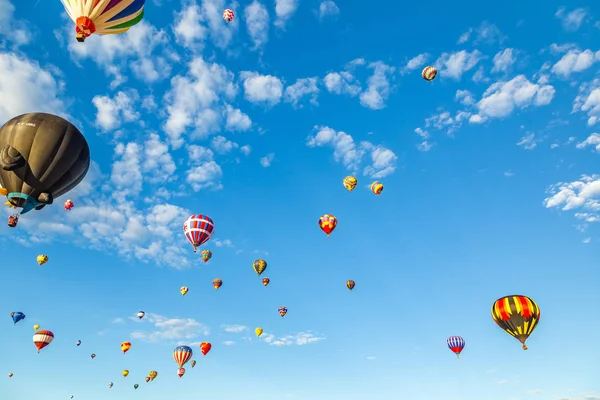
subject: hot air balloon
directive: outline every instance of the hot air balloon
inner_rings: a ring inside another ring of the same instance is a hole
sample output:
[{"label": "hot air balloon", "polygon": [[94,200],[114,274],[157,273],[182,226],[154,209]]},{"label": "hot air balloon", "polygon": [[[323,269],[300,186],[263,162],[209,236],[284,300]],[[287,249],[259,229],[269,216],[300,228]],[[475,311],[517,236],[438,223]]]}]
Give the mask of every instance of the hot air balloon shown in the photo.
[{"label": "hot air balloon", "polygon": [[196,361],[195,360],[191,360],[190,365],[191,363],[192,368],[195,367],[196,363]]},{"label": "hot air balloon", "polygon": [[259,327],[260,328],[256,328],[255,331],[256,336],[259,337],[262,335],[263,331],[263,329]]},{"label": "hot air balloon", "polygon": [[123,353],[124,354],[128,351],[129,351],[131,347],[131,343],[126,341],[124,342],[122,342],[120,346]]},{"label": "hot air balloon", "polygon": [[48,262],[48,256],[43,254],[37,256],[37,262],[40,266]]},{"label": "hot air balloon", "polygon": [[157,371],[153,370],[152,369],[149,373],[148,377],[150,378],[150,381],[152,381],[156,378],[158,374]]},{"label": "hot air balloon", "polygon": [[21,209],[21,215],[33,210],[40,210],[46,205],[52,204],[54,199],[73,189],[86,176],[90,163],[90,154],[88,144],[79,130],[69,122],[57,116],[44,113],[31,113],[17,116],[6,123],[0,130],[0,184],[2,188],[0,193],[8,197],[7,206]]},{"label": "hot air balloon", "polygon": [[65,210],[69,211],[70,210],[74,207],[74,204],[72,200],[66,200],[64,204],[64,206]]},{"label": "hot air balloon", "polygon": [[42,349],[46,347],[52,342],[54,338],[54,334],[50,331],[46,330],[38,330],[33,336],[33,341],[39,353]]},{"label": "hot air balloon", "polygon": [[432,66],[426,66],[422,71],[422,78],[429,82],[433,81],[437,75],[437,69]]},{"label": "hot air balloon", "polygon": [[265,287],[269,285],[270,281],[271,280],[267,277],[266,277],[262,279],[262,282]]},{"label": "hot air balloon", "polygon": [[13,376],[13,373],[9,373],[8,376],[9,378]]},{"label": "hot air balloon", "polygon": [[188,287],[184,286],[183,285],[180,289],[180,293],[183,295],[181,296],[185,296],[188,292],[189,291]]},{"label": "hot air balloon", "polygon": [[527,339],[537,326],[540,318],[540,310],[537,304],[533,300],[528,297],[520,295],[513,295],[503,297],[494,302],[491,312],[495,323],[504,330],[522,343],[523,350],[528,350],[525,343]]},{"label": "hot air balloon", "polygon": [[134,384],[134,389],[138,389],[139,385],[138,384]]},{"label": "hot air balloon", "polygon": [[212,255],[212,252],[209,250],[202,250],[201,252],[201,256],[202,260],[206,263],[207,262],[211,259]]},{"label": "hot air balloon", "polygon": [[376,181],[371,184],[371,190],[375,195],[379,196],[381,193],[384,187],[380,182],[379,182]]},{"label": "hot air balloon", "polygon": [[287,307],[283,306],[282,306],[280,307],[279,307],[278,311],[280,315],[282,318],[286,315],[288,310]]},{"label": "hot air balloon", "polygon": [[91,354],[91,358],[94,359],[96,356],[96,354]]},{"label": "hot air balloon", "polygon": [[79,346],[81,345],[81,340],[77,340],[76,345]]},{"label": "hot air balloon", "polygon": [[140,319],[141,319],[145,316],[145,312],[144,311],[140,311],[137,313],[137,317]]},{"label": "hot air balloon", "polygon": [[200,349],[203,355],[206,356],[210,351],[212,347],[211,343],[207,342],[202,342],[200,345]]},{"label": "hot air balloon", "polygon": [[124,378],[128,376],[129,374],[129,370],[124,370],[123,369],[122,374]]},{"label": "hot air balloon", "polygon": [[144,6],[145,0],[96,0],[92,2],[84,0],[61,0],[66,11],[75,24],[76,38],[77,42],[84,42],[86,38],[93,34],[107,35],[108,34],[120,34],[126,32],[133,26],[140,22],[143,18],[144,14]]},{"label": "hot air balloon", "polygon": [[185,368],[182,367],[178,369],[177,374],[180,378],[184,375],[186,371]]},{"label": "hot air balloon", "polygon": [[346,285],[349,290],[353,290],[353,289],[355,286],[355,281],[351,280],[348,280],[346,283]]},{"label": "hot air balloon", "polygon": [[218,278],[215,278],[212,283],[214,288],[217,289],[219,289],[222,285],[222,280]]},{"label": "hot air balloon", "polygon": [[113,386],[113,382],[109,382],[109,388],[112,388]]},{"label": "hot air balloon", "polygon": [[465,346],[465,342],[463,338],[459,336],[450,336],[447,340],[447,344],[450,350],[456,354],[458,359],[460,355]]},{"label": "hot air balloon", "polygon": [[36,324],[33,326],[33,330],[36,331],[40,329],[40,325],[39,324]]},{"label": "hot air balloon", "polygon": [[354,190],[357,185],[357,179],[353,176],[346,176],[343,180],[343,184],[346,189],[351,192],[352,191]]},{"label": "hot air balloon", "polygon": [[148,375],[145,379],[146,384],[147,383],[151,381],[149,380],[151,380],[149,376]]},{"label": "hot air balloon", "polygon": [[20,312],[12,312],[10,315],[10,316],[13,320],[14,324],[26,318],[26,316],[24,313]]},{"label": "hot air balloon", "polygon": [[336,217],[330,214],[323,214],[325,215],[321,216],[318,223],[321,230],[327,234],[328,238],[333,231],[334,231],[337,225],[338,221]]},{"label": "hot air balloon", "polygon": [[200,214],[189,216],[189,218],[185,221],[183,228],[184,233],[187,239],[193,247],[195,253],[198,247],[207,242],[212,236],[214,232],[214,223],[210,217]]},{"label": "hot air balloon", "polygon": [[225,9],[223,12],[223,19],[228,23],[229,23],[233,20],[235,15],[233,11],[230,9]]},{"label": "hot air balloon", "polygon": [[267,263],[265,260],[261,259],[258,259],[253,262],[253,268],[256,273],[260,276],[267,268]]},{"label": "hot air balloon", "polygon": [[181,368],[190,360],[193,355],[193,353],[192,349],[188,346],[179,346],[174,349],[173,355],[174,359],[180,368]]}]

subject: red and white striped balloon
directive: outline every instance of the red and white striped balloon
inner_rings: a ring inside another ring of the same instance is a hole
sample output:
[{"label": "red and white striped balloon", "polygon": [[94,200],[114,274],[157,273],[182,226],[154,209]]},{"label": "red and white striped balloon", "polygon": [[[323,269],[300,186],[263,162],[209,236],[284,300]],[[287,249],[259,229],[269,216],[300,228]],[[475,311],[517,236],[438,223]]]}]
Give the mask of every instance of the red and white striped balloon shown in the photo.
[{"label": "red and white striped balloon", "polygon": [[235,14],[234,13],[231,9],[225,9],[223,13],[223,18],[227,23],[231,22],[234,18]]},{"label": "red and white striped balloon", "polygon": [[432,66],[428,66],[423,69],[422,74],[423,79],[430,82],[434,80],[437,75],[437,69]]}]

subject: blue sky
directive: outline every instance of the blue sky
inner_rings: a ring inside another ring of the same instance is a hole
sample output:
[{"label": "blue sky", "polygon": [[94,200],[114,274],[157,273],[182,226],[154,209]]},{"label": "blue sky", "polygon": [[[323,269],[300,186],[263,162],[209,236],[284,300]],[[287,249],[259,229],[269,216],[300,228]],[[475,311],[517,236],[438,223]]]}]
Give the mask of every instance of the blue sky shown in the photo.
[{"label": "blue sky", "polygon": [[[91,147],[93,164],[84,182],[53,206],[24,216],[15,230],[0,224],[3,273],[0,373],[15,375],[1,380],[0,389],[7,399],[159,399],[197,395],[228,400],[436,399],[455,400],[600,400],[598,329],[600,233],[600,63],[600,11],[593,2],[528,4],[508,1],[496,6],[473,1],[417,3],[286,0],[227,3],[222,0],[147,2],[145,20],[123,35],[91,37],[81,45],[59,1],[0,0],[0,124],[23,112],[44,111],[66,116],[83,131]],[[491,320],[490,307],[497,298],[512,294],[526,294],[540,305],[542,317],[525,350]],[[211,262],[205,265],[184,238],[181,224],[192,213],[208,214],[216,223]],[[192,344],[198,365],[179,380],[171,351],[179,344]],[[31,340],[34,323],[55,333],[55,341],[38,355]],[[339,226],[329,239],[318,229],[317,219],[327,212],[339,217]],[[266,258],[271,285],[265,289],[251,267],[255,258]],[[459,360],[445,347],[449,335],[461,335],[468,343]],[[360,184],[352,194],[343,189],[342,178],[354,172]],[[419,76],[424,65],[435,65],[439,76],[430,84]],[[227,26],[220,17],[224,8],[234,8],[237,18]],[[386,185],[378,198],[367,189],[374,179]],[[211,341],[213,350],[203,360],[197,343]],[[14,326],[8,314],[22,310],[28,318]],[[152,368],[160,374],[151,385],[142,380]],[[67,213],[60,204],[69,197],[76,207]],[[132,350],[122,356],[119,344],[131,340]],[[35,262],[40,252],[51,259],[41,268]],[[218,276],[224,284],[216,293],[210,282]],[[283,304],[290,310],[283,320],[276,311]],[[348,278],[357,281],[352,293],[344,287]],[[266,330],[259,341],[253,336],[256,326]],[[148,313],[144,321],[134,321],[139,309]],[[191,289],[183,299],[178,290],[183,284]]]}]

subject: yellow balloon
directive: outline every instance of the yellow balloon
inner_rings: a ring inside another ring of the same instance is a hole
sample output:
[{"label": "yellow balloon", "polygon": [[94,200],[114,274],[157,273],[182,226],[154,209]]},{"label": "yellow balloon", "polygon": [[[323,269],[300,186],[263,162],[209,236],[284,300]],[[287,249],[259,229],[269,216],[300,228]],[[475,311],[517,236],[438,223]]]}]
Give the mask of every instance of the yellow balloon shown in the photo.
[{"label": "yellow balloon", "polygon": [[37,261],[40,266],[48,262],[48,256],[43,254],[42,254],[38,256],[37,257]]},{"label": "yellow balloon", "polygon": [[262,335],[263,331],[263,329],[259,327],[260,328],[256,328],[255,330],[255,334],[258,336],[256,337],[260,337]]},{"label": "yellow balloon", "polygon": [[39,330],[40,326],[39,324],[35,324],[33,327],[33,328],[35,331]]},{"label": "yellow balloon", "polygon": [[123,370],[122,374],[125,378],[126,377],[129,375],[129,371],[127,370]]},{"label": "yellow balloon", "polygon": [[188,287],[184,286],[182,288],[181,286],[180,293],[183,295],[181,296],[185,296],[189,290]]},{"label": "yellow balloon", "polygon": [[346,176],[343,180],[343,184],[346,189],[350,191],[353,191],[357,185],[357,179],[353,176]]}]

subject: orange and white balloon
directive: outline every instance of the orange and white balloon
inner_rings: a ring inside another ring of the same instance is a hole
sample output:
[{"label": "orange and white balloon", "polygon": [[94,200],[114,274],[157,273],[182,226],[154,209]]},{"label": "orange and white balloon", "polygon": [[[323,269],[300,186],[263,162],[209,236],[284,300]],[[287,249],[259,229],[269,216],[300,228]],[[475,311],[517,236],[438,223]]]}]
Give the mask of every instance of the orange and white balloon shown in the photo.
[{"label": "orange and white balloon", "polygon": [[225,9],[223,13],[223,19],[228,23],[229,23],[233,20],[235,15],[232,9]]},{"label": "orange and white balloon", "polygon": [[437,69],[432,66],[428,66],[423,69],[422,74],[423,79],[430,82],[434,80],[437,75]]}]

